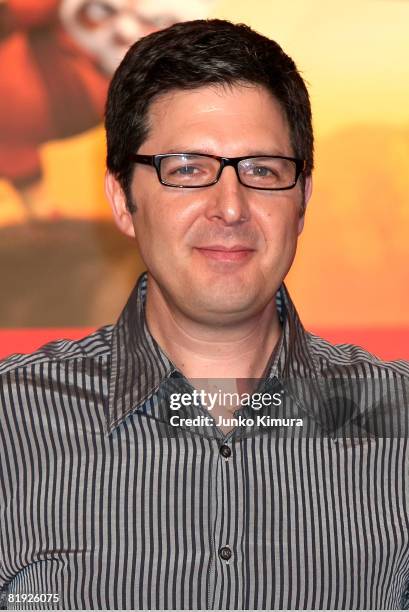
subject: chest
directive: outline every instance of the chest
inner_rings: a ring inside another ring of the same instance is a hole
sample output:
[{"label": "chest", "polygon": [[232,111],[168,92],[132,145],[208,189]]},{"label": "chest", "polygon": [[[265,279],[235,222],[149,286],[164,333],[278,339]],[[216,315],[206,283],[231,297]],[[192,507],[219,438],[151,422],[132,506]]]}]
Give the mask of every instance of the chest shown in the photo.
[{"label": "chest", "polygon": [[30,592],[33,584],[39,592],[58,592],[65,607],[132,607],[136,608],[199,607],[285,608],[316,607],[387,607],[398,605],[409,573],[408,543],[409,506],[407,458],[403,441],[388,439],[357,445],[320,438],[278,438],[270,434],[228,442],[196,435],[167,437],[152,419],[135,417],[110,437],[96,436],[94,431],[78,430],[61,445],[46,449],[40,444],[33,444],[24,461],[20,460],[14,470],[10,462],[7,497],[0,502],[2,563],[0,579],[15,593]]}]

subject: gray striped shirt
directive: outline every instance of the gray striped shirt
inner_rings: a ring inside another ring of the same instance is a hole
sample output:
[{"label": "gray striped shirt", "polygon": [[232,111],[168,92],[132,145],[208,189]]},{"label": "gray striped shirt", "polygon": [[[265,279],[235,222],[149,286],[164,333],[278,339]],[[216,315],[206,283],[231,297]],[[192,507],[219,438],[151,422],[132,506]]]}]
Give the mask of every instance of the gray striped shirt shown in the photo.
[{"label": "gray striped shirt", "polygon": [[[313,609],[400,608],[409,606],[409,456],[407,440],[409,404],[409,362],[399,361],[384,363],[357,346],[332,344],[305,331],[284,284],[277,293],[276,301],[283,332],[258,389],[279,392],[283,400],[278,408],[264,407],[256,413],[261,418],[278,417],[274,425],[245,422],[224,435],[212,418],[210,425],[171,426],[170,393],[193,390],[149,334],[144,317],[146,275],[142,275],[116,325],[105,326],[80,341],[55,341],[28,355],[13,355],[0,363],[0,589],[8,609]],[[201,404],[177,410],[178,417],[202,417],[208,413]],[[302,426],[280,426],[289,417],[302,421]],[[252,416],[248,407],[240,408],[234,415]]]}]

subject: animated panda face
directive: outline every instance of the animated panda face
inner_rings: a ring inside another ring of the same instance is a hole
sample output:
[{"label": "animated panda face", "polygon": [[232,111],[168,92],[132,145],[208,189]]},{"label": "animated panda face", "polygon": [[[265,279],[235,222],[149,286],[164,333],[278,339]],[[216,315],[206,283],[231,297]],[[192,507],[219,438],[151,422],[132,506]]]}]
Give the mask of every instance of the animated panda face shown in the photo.
[{"label": "animated panda face", "polygon": [[100,68],[108,74],[112,74],[122,59],[130,45],[140,38],[156,30],[165,28],[175,22],[206,17],[214,0],[143,0],[142,0],[61,0],[60,13],[60,19],[65,29],[77,43],[95,58]]}]

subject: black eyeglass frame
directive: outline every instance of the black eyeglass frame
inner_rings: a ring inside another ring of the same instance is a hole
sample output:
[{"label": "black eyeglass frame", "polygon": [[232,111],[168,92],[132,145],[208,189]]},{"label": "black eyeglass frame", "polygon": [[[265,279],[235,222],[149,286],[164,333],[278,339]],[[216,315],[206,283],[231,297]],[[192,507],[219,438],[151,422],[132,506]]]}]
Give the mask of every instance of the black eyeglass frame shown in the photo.
[{"label": "black eyeglass frame", "polygon": [[[130,155],[130,160],[135,163],[153,166],[156,170],[158,179],[162,185],[177,188],[187,188],[192,189],[206,187],[216,184],[219,180],[224,168],[231,165],[235,170],[239,183],[246,187],[253,189],[269,191],[277,191],[288,190],[294,188],[297,182],[299,177],[306,167],[306,160],[287,156],[259,155],[235,157],[230,158],[207,154],[190,152],[186,153],[174,153],[150,155],[142,155],[134,153]],[[189,155],[215,159],[220,162],[220,169],[214,181],[201,185],[177,185],[169,184],[161,178],[160,168],[162,159],[170,157],[180,156],[182,155]],[[257,159],[260,158],[268,158],[289,160],[295,163],[295,177],[294,181],[290,186],[286,187],[271,188],[250,186],[242,181],[239,172],[238,165],[241,161],[251,159]]]}]

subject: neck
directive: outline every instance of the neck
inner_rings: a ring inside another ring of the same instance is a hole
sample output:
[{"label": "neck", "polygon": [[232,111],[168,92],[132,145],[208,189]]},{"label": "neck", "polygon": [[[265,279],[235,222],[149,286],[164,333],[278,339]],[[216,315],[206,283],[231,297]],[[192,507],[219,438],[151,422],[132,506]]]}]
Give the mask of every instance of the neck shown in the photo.
[{"label": "neck", "polygon": [[217,379],[258,378],[262,376],[272,352],[280,336],[281,329],[274,299],[267,304],[262,311],[234,325],[216,326],[193,320],[172,305],[166,300],[157,284],[149,275],[146,305],[146,320],[150,332],[162,349],[179,370],[188,378]]}]

